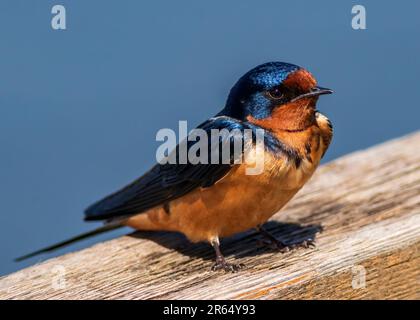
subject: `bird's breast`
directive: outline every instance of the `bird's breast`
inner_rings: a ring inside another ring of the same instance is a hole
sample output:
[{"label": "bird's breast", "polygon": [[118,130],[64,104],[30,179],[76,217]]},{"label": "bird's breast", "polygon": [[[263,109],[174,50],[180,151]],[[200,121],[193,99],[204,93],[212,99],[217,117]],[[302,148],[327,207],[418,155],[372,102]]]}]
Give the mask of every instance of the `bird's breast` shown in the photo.
[{"label": "bird's breast", "polygon": [[[290,201],[293,197],[311,177],[328,145],[331,135],[325,135],[322,128],[314,129],[309,132],[289,138],[288,142],[300,147],[299,153],[301,160],[297,163],[295,158],[291,158],[282,152],[275,154],[265,149],[252,150],[247,162],[235,165],[227,175],[210,187],[206,188],[198,188],[182,197],[172,201],[165,206],[152,209],[149,212],[130,218],[126,224],[138,229],[179,231],[185,234],[191,241],[208,241],[216,236],[223,237],[247,230],[264,223]],[[263,163],[262,170],[253,170],[251,175],[248,169],[254,169]]]}]

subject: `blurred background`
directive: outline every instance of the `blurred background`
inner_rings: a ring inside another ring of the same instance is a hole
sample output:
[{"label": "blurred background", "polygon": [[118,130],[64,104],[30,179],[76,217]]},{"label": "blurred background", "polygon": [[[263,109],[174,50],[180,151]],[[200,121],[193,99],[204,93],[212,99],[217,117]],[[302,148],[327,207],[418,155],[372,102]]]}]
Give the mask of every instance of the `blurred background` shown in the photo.
[{"label": "blurred background", "polygon": [[[0,276],[54,255],[45,255],[20,263],[13,263],[14,257],[96,227],[82,221],[84,207],[124,185],[140,175],[154,163],[156,149],[159,144],[154,137],[160,128],[177,128],[179,120],[188,120],[190,129],[222,108],[230,88],[240,76],[254,66],[269,61],[286,61],[306,67],[317,77],[320,85],[333,88],[336,94],[321,98],[317,107],[333,121],[335,136],[323,162],[417,130],[420,126],[420,109],[417,100],[420,65],[419,18],[420,2],[402,1],[392,5],[377,1],[198,1],[138,1],[62,0],[58,1],[2,0],[0,4]],[[51,7],[57,4],[65,5],[68,30],[53,30],[51,26]],[[363,4],[367,11],[367,30],[353,30],[351,8],[357,4]],[[95,242],[129,232],[121,230],[59,251],[55,255],[88,246]]]}]

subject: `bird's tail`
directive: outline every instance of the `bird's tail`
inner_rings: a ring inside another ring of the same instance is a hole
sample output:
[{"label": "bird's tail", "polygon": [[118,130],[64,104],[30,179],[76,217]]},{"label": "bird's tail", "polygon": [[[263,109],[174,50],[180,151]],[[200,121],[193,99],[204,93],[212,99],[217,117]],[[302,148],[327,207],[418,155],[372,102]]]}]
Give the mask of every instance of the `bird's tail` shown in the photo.
[{"label": "bird's tail", "polygon": [[120,223],[116,221],[114,222],[109,222],[102,226],[98,228],[91,231],[86,232],[71,238],[52,245],[33,252],[22,256],[15,259],[16,262],[18,262],[35,256],[44,253],[50,252],[69,245],[76,242],[110,231],[123,227],[125,226]]}]

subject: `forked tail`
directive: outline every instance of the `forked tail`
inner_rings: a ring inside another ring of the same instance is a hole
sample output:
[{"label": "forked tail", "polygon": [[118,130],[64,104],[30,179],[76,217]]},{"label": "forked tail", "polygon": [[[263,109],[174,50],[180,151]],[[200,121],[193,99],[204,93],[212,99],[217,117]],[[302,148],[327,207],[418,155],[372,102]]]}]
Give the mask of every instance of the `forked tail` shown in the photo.
[{"label": "forked tail", "polygon": [[76,242],[110,231],[123,227],[125,226],[119,222],[110,222],[98,228],[91,231],[86,232],[71,238],[41,249],[22,256],[15,259],[16,262],[18,262],[35,256],[44,253],[50,252],[69,245]]}]

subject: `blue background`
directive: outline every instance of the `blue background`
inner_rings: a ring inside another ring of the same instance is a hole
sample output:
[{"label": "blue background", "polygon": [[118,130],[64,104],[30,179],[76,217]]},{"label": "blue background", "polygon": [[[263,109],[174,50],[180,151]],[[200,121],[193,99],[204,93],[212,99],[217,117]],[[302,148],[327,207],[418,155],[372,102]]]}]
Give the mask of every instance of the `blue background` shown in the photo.
[{"label": "blue background", "polygon": [[[162,127],[176,128],[179,120],[188,120],[190,128],[219,111],[223,106],[230,87],[247,70],[261,63],[273,60],[286,61],[304,66],[316,75],[320,84],[335,89],[335,95],[320,98],[319,109],[329,116],[335,126],[335,137],[325,159],[330,160],[339,156],[419,129],[420,109],[418,103],[420,64],[419,22],[420,4],[414,1],[401,1],[392,5],[377,1],[95,1],[33,1],[1,0],[0,5],[0,275],[39,261],[46,256],[17,264],[11,261],[16,256],[90,229],[97,225],[82,222],[82,211],[89,204],[139,176],[154,162],[156,148],[155,133]],[[64,4],[67,10],[67,31],[54,31],[51,27],[51,7],[55,4]],[[367,30],[356,31],[351,28],[351,7],[356,4],[364,4],[367,10]],[[99,240],[95,239],[61,250],[57,254],[86,246]],[[98,239],[115,236],[118,232]]]}]

